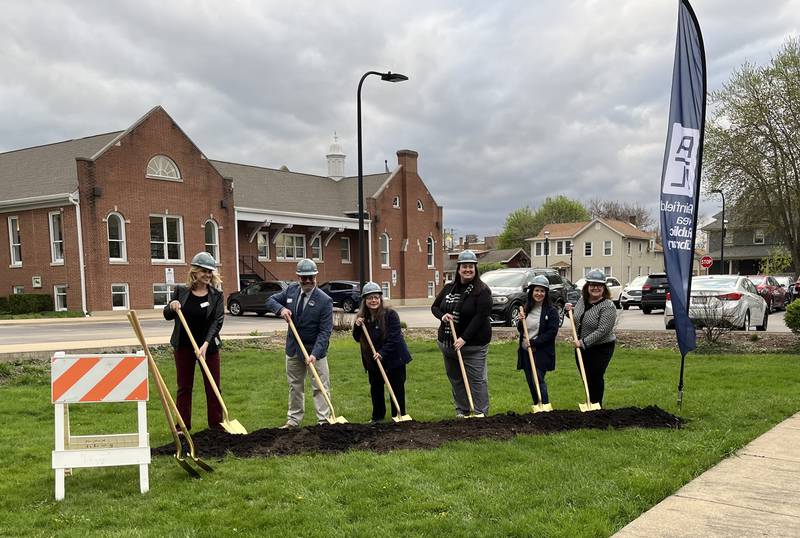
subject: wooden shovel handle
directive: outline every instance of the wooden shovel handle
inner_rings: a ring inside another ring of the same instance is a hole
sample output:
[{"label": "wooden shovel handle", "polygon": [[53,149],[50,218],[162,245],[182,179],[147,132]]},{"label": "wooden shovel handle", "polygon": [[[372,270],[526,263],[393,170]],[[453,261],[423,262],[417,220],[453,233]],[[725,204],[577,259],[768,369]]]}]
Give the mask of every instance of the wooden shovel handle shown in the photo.
[{"label": "wooden shovel handle", "polygon": [[[470,406],[470,410],[473,415],[475,414],[474,402],[472,397],[471,390],[466,372],[462,355],[460,349],[456,349],[458,359],[460,368],[468,397],[468,401]],[[449,318],[449,323],[451,330],[454,342],[457,340],[457,336],[455,326],[453,321]]]},{"label": "wooden shovel handle", "polygon": [[524,307],[520,306],[519,311],[519,321],[523,328],[525,340],[528,342],[527,350],[532,371],[531,372],[538,398],[539,404],[543,404],[542,399],[541,391],[538,379],[538,372],[535,365],[535,361],[530,342],[529,334],[527,326],[526,317]]},{"label": "wooden shovel handle", "polygon": [[[400,406],[387,375],[382,365],[381,359],[375,359],[381,374],[389,392],[391,398],[399,415],[401,414],[401,410]],[[367,329],[363,322],[362,323],[361,328],[366,338],[373,356],[377,353]]]},{"label": "wooden shovel handle", "polygon": [[228,412],[223,400],[222,396],[210,371],[204,357],[203,357],[190,329],[179,307],[176,311],[178,317],[191,343],[197,358],[200,363],[202,368],[209,383],[219,402],[223,412],[223,419],[226,423],[229,421]]},{"label": "wooden shovel handle", "polygon": [[290,328],[306,361],[319,388],[331,411],[331,417],[335,420],[336,417],[332,403],[313,363],[310,362],[310,358],[291,318],[291,317],[287,320]]},{"label": "wooden shovel handle", "polygon": [[[586,403],[591,405],[587,380],[585,372],[584,365],[580,348],[576,347],[576,352],[577,354],[579,367],[586,395]],[[574,340],[578,340],[576,328],[574,321],[573,313],[571,308],[568,312],[569,317]]]}]

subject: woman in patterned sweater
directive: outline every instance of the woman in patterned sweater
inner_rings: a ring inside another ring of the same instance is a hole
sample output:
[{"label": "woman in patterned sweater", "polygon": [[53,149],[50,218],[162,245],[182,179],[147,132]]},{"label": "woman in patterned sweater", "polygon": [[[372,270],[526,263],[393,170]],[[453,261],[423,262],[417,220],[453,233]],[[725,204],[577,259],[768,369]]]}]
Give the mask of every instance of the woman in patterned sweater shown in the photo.
[{"label": "woman in patterned sweater", "polygon": [[[584,364],[591,403],[602,403],[604,392],[604,375],[613,355],[615,344],[614,328],[616,321],[616,310],[607,287],[604,273],[599,270],[592,270],[586,276],[586,283],[583,288],[581,298],[575,306],[573,316],[576,321],[577,337],[573,342],[576,349],[581,349]],[[566,311],[573,309],[572,305],[566,304]]]}]

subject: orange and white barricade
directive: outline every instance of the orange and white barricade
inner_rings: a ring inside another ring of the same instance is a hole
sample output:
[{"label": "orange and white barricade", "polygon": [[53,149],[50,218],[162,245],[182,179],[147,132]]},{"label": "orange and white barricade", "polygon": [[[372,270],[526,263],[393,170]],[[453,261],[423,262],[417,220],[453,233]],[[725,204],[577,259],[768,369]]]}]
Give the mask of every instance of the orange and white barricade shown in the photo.
[{"label": "orange and white barricade", "polygon": [[[72,468],[139,465],[140,489],[143,494],[149,490],[148,467],[151,460],[147,422],[146,403],[149,397],[148,382],[148,366],[144,352],[133,354],[67,355],[59,351],[51,358],[51,391],[55,412],[55,449],[52,453],[52,467],[55,471],[55,500],[63,500],[65,493],[65,471]],[[70,435],[69,414],[69,404],[102,402],[137,402],[138,433],[76,436]]]}]

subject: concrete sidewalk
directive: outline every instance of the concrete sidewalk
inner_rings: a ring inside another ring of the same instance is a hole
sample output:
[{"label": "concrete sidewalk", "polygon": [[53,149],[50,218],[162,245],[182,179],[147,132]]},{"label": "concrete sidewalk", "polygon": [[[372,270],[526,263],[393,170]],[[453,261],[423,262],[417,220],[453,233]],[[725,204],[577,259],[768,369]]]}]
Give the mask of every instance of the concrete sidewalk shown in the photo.
[{"label": "concrete sidewalk", "polygon": [[622,538],[645,537],[724,537],[765,536],[800,537],[800,412],[781,423],[714,467],[692,481],[629,524],[613,536]]}]

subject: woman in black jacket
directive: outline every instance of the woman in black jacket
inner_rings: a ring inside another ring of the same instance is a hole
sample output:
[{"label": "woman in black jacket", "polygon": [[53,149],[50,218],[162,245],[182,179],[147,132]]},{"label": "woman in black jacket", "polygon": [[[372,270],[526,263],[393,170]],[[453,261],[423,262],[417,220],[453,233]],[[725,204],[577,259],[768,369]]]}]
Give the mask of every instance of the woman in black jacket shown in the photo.
[{"label": "woman in black jacket", "polygon": [[[412,359],[402,334],[399,316],[395,310],[384,306],[381,287],[373,282],[367,282],[363,288],[361,305],[353,327],[353,338],[360,343],[362,362],[369,379],[372,404],[372,413],[370,423],[376,423],[384,420],[386,411],[383,378],[375,361],[380,360],[397,399],[400,410],[390,401],[392,417],[405,415],[405,394],[406,366]],[[375,348],[374,355],[364,335],[362,326],[366,327]]]},{"label": "woman in black jacket", "polygon": [[[474,403],[476,413],[488,414],[489,402],[487,360],[488,349],[492,334],[490,320],[492,305],[491,290],[480,278],[477,269],[477,258],[471,250],[465,250],[459,254],[457,263],[458,269],[455,279],[452,283],[445,285],[434,301],[431,310],[434,316],[442,322],[438,331],[438,345],[443,354],[446,373],[451,384],[457,418],[461,418],[470,412],[469,403],[456,352],[461,351]],[[454,339],[449,324],[450,319],[454,323],[458,338]]]},{"label": "woman in black jacket", "polygon": [[[177,408],[187,427],[191,430],[192,418],[192,395],[196,357],[193,347],[177,315],[178,309],[182,311],[193,337],[206,361],[214,380],[221,391],[220,376],[219,334],[224,321],[224,305],[223,294],[220,290],[221,280],[216,271],[216,263],[213,257],[206,252],[201,252],[193,257],[186,285],[178,285],[174,291],[170,303],[164,307],[163,313],[166,320],[174,320],[174,327],[170,342],[174,351],[178,386],[176,402]],[[220,429],[223,418],[221,406],[208,381],[204,376],[209,429]]]},{"label": "woman in black jacket", "polygon": [[[520,334],[517,362],[517,370],[523,369],[534,404],[549,404],[549,397],[545,377],[546,372],[555,370],[555,342],[559,327],[559,315],[557,310],[551,303],[549,295],[549,282],[546,276],[540,275],[534,278],[527,291],[527,300],[524,309],[526,317],[517,321],[517,328]],[[542,401],[540,402],[535,388],[528,351],[529,346],[533,352]],[[523,323],[527,324],[529,340],[524,337]]]}]

